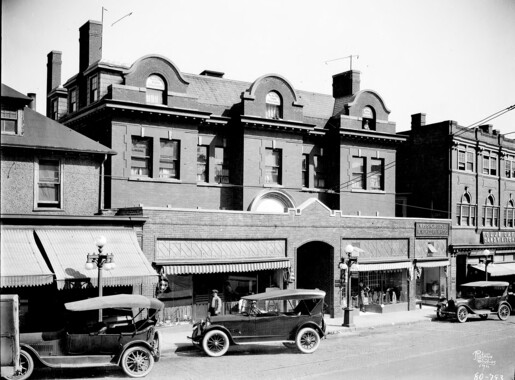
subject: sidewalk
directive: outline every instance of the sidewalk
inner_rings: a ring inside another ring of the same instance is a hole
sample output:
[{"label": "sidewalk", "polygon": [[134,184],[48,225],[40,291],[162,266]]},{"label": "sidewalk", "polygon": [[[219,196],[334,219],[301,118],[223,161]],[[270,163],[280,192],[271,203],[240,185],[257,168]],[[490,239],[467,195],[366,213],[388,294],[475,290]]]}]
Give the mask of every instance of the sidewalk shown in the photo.
[{"label": "sidewalk", "polygon": [[[420,309],[418,308],[414,310],[381,314],[375,313],[366,313],[360,312],[360,315],[354,318],[354,327],[350,328],[342,326],[343,318],[325,318],[328,336],[339,334],[348,334],[368,331],[372,331],[376,329],[430,322],[436,316],[435,313],[436,308],[431,306],[424,306]],[[180,347],[193,347],[187,336],[191,336],[192,330],[192,323],[181,323],[169,326],[164,325],[157,327],[161,335],[161,346],[162,352],[173,351]]]}]

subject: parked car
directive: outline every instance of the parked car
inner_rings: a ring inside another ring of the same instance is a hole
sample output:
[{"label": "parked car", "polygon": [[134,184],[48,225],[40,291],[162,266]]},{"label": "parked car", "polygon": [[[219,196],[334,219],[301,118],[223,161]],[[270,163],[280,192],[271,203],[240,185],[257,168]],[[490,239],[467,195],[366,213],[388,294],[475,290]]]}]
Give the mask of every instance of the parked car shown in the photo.
[{"label": "parked car", "polygon": [[312,353],[318,348],[320,341],[325,335],[326,328],[323,315],[325,292],[320,290],[294,289],[290,290],[273,290],[263,293],[242,297],[240,313],[209,317],[204,321],[194,324],[191,340],[195,346],[201,347],[206,354],[213,357],[223,356],[228,350],[230,345],[234,345],[250,343],[278,341],[291,349],[297,349],[304,353]]},{"label": "parked car", "polygon": [[[65,308],[70,311],[67,316],[66,325],[62,330],[52,332],[20,333],[20,352],[23,371],[12,378],[19,380],[28,378],[32,373],[36,364],[53,368],[71,368],[120,366],[129,377],[142,377],[147,375],[160,356],[160,339],[159,332],[155,330],[157,314],[163,307],[163,303],[159,300],[139,295],[117,295],[92,298],[65,304]],[[103,310],[103,321],[98,323],[99,309]]]},{"label": "parked car", "polygon": [[19,341],[19,299],[18,295],[12,295],[2,294],[0,297],[0,311],[1,353],[0,357],[1,363],[1,368],[0,373],[3,378],[11,377],[16,373],[21,370]]},{"label": "parked car", "polygon": [[437,319],[449,317],[455,318],[462,323],[466,321],[471,313],[477,315],[482,319],[487,319],[490,314],[497,314],[498,318],[505,321],[511,313],[511,307],[508,301],[508,282],[496,281],[477,281],[461,285],[460,294],[456,300],[451,300],[442,299],[437,303]]}]

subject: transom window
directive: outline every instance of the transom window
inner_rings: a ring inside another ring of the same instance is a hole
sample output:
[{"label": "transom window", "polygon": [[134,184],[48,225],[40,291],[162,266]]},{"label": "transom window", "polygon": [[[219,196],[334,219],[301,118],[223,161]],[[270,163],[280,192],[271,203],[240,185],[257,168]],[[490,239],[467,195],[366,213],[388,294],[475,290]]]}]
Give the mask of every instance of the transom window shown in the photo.
[{"label": "transom window", "polygon": [[60,161],[57,159],[40,159],[38,163],[37,199],[36,203],[38,208],[61,208],[61,174]]},{"label": "transom window", "polygon": [[310,187],[309,186],[309,154],[303,154],[302,157],[302,186],[306,188]]},{"label": "transom window", "polygon": [[384,174],[384,160],[376,158],[371,158],[371,162],[370,185],[370,190],[384,190],[384,180],[383,182]]},{"label": "transom window", "polygon": [[494,206],[494,197],[491,195],[486,198],[486,203],[483,207],[483,226],[490,227],[494,227],[498,226],[499,211],[498,207]]},{"label": "transom window", "polygon": [[325,188],[326,184],[326,174],[325,161],[323,156],[319,155],[316,155],[313,157],[314,161],[314,182],[315,188]]},{"label": "transom window", "polygon": [[18,134],[18,111],[16,108],[7,106],[2,104],[1,109],[1,133],[12,134]]},{"label": "transom window", "polygon": [[468,192],[464,194],[461,199],[461,202],[457,204],[457,213],[456,211],[458,225],[469,226],[476,226],[476,206],[471,204],[471,197]]},{"label": "transom window", "polygon": [[209,157],[209,153],[208,146],[202,146],[198,145],[197,148],[197,182],[208,182],[208,177]]},{"label": "transom window", "polygon": [[495,176],[497,175],[497,154],[493,152],[485,150],[483,153],[483,174]]},{"label": "transom window", "polygon": [[77,90],[78,89],[74,88],[70,91],[69,102],[69,112],[76,112],[77,110]]},{"label": "transom window", "polygon": [[223,184],[226,184],[230,183],[229,176],[229,169],[227,160],[227,156],[225,153],[225,147],[215,147],[215,182]]},{"label": "transom window", "polygon": [[151,140],[148,138],[133,136],[132,139],[131,164],[131,176],[150,177],[151,169],[151,153],[152,151]]},{"label": "transom window", "polygon": [[90,103],[92,103],[98,100],[99,96],[99,86],[98,75],[95,75],[90,78],[90,88],[89,97]]},{"label": "transom window", "polygon": [[515,178],[515,156],[511,155],[507,155],[505,158],[505,174],[507,178]]},{"label": "transom window", "polygon": [[270,184],[282,184],[282,153],[281,149],[266,148],[265,167],[265,183]]},{"label": "transom window", "polygon": [[504,226],[510,228],[514,228],[515,226],[515,203],[512,199],[507,203],[507,207],[505,209],[504,222]]},{"label": "transom window", "polygon": [[352,157],[352,189],[365,189],[365,157]]},{"label": "transom window", "polygon": [[280,95],[274,91],[270,91],[266,96],[266,117],[270,119],[282,119],[282,100]]},{"label": "transom window", "polygon": [[175,179],[179,179],[180,173],[180,144],[179,140],[174,140],[160,139],[160,159],[159,176],[160,178]]},{"label": "transom window", "polygon": [[458,170],[466,171],[470,171],[473,172],[474,170],[474,150],[472,147],[468,147],[461,144],[458,148]]},{"label": "transom window", "polygon": [[164,80],[160,76],[156,75],[151,75],[147,78],[146,85],[146,102],[150,104],[166,104],[166,86]]}]

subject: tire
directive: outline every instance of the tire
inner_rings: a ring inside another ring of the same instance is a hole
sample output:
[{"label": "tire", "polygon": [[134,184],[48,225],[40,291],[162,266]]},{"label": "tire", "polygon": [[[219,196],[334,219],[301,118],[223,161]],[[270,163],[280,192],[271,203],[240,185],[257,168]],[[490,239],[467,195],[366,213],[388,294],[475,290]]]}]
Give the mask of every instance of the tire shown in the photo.
[{"label": "tire", "polygon": [[34,370],[34,361],[31,355],[25,350],[21,349],[20,352],[20,362],[21,370],[19,373],[12,376],[5,377],[10,380],[24,380],[30,377]]},{"label": "tire", "polygon": [[309,327],[301,329],[298,333],[296,337],[296,345],[298,349],[302,352],[307,354],[312,353],[317,349],[320,343],[320,337],[317,331]]},{"label": "tire", "polygon": [[501,304],[498,310],[498,315],[499,319],[503,321],[507,320],[510,314],[510,308],[505,304]]},{"label": "tire", "polygon": [[437,320],[441,320],[443,319],[441,314],[439,309],[438,311],[437,309],[436,314],[436,318]]},{"label": "tire", "polygon": [[137,378],[146,376],[152,370],[154,363],[154,358],[151,353],[147,348],[140,346],[134,346],[127,349],[124,353],[122,357],[122,368],[125,373],[130,377]]},{"label": "tire", "polygon": [[159,336],[156,334],[153,339],[152,344],[154,351],[154,361],[157,362],[160,360],[161,352],[161,348],[160,343]]},{"label": "tire", "polygon": [[479,315],[480,319],[485,320],[488,318],[488,314],[481,314]]},{"label": "tire", "polygon": [[229,339],[226,333],[220,330],[215,329],[207,332],[203,339],[202,343],[202,347],[204,351],[208,356],[215,357],[219,357],[224,355],[228,351],[229,345]]},{"label": "tire", "polygon": [[466,322],[468,317],[468,313],[467,309],[463,306],[458,307],[458,308],[456,313],[458,321],[461,323],[462,323]]},{"label": "tire", "polygon": [[283,345],[287,348],[293,350],[293,349],[297,349],[297,347],[295,343],[285,342],[283,342]]}]

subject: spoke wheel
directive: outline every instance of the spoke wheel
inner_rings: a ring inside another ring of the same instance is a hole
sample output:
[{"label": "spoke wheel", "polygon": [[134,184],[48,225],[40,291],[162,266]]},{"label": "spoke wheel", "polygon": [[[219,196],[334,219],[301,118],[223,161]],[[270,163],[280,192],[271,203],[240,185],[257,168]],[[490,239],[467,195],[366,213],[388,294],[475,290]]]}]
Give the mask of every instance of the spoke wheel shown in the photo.
[{"label": "spoke wheel", "polygon": [[457,318],[460,323],[462,323],[466,322],[468,317],[468,313],[467,309],[463,306],[460,306],[457,310]]},{"label": "spoke wheel", "polygon": [[498,316],[500,320],[506,320],[510,314],[510,308],[505,304],[504,304],[500,306],[498,310]]},{"label": "spoke wheel", "polygon": [[29,378],[33,372],[34,368],[34,361],[31,355],[25,350],[21,349],[20,352],[20,371],[16,374],[12,376],[7,376],[7,379],[11,380],[24,380]]},{"label": "spoke wheel", "polygon": [[228,351],[229,345],[229,341],[228,337],[226,333],[220,330],[212,330],[207,332],[203,340],[202,344],[204,352],[208,355],[212,357],[219,357],[223,355]]},{"label": "spoke wheel", "polygon": [[154,364],[154,359],[151,353],[147,348],[139,346],[131,347],[124,352],[122,359],[122,367],[125,373],[129,376],[134,378],[143,377],[147,375],[151,371]]},{"label": "spoke wheel", "polygon": [[158,335],[156,334],[152,343],[154,357],[154,361],[157,362],[160,360],[161,353],[161,349],[160,342]]},{"label": "spoke wheel", "polygon": [[302,329],[301,329],[297,335],[296,340],[296,345],[299,350],[304,353],[312,353],[318,348],[320,341],[320,337],[318,333],[313,328],[307,327]]}]

